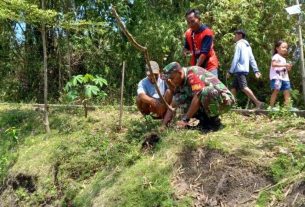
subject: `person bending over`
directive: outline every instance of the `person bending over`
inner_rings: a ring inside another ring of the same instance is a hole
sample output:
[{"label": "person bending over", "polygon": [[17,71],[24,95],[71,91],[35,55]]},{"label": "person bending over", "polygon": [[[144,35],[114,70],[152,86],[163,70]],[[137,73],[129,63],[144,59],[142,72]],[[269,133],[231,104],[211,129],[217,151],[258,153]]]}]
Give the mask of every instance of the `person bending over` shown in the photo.
[{"label": "person bending over", "polygon": [[[198,126],[204,130],[217,130],[221,126],[220,122],[219,115],[229,110],[235,102],[234,96],[231,93],[221,81],[214,75],[210,72],[198,66],[183,67],[177,62],[172,62],[164,68],[163,72],[161,75],[162,79],[166,80],[174,95],[171,105],[174,108],[180,107],[184,110],[184,114],[181,120],[176,123],[178,127],[184,128],[189,125],[190,118],[197,118],[199,122]],[[172,119],[174,114],[171,110],[167,110],[166,114],[162,122],[163,125],[167,125]]]}]

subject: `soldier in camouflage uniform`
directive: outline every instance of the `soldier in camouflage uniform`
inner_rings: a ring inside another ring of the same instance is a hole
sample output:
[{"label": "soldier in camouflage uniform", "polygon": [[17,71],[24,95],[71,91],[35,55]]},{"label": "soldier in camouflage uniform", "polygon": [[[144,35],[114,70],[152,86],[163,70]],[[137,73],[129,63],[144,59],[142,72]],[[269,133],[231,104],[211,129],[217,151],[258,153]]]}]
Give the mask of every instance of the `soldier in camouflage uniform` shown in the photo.
[{"label": "soldier in camouflage uniform", "polygon": [[[199,126],[206,129],[218,128],[220,125],[219,115],[229,110],[235,102],[234,96],[231,93],[221,81],[215,76],[213,74],[202,68],[197,66],[186,67],[181,67],[179,63],[175,62],[172,62],[164,68],[161,77],[168,82],[167,83],[174,94],[172,105],[175,108],[179,106],[184,110],[184,115],[181,121],[176,124],[180,127],[186,127],[190,118],[196,118],[200,120]],[[163,124],[167,124],[171,121],[173,114],[170,110],[168,110],[163,121]]]}]

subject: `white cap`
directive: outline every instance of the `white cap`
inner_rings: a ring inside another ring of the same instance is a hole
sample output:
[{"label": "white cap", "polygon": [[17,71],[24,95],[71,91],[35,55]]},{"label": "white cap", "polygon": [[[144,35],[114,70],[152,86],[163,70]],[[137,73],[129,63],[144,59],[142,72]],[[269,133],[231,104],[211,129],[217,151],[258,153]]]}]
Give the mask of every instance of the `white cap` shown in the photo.
[{"label": "white cap", "polygon": [[[150,61],[151,68],[154,74],[159,74],[160,72],[159,66],[157,62],[155,61]],[[146,75],[150,75],[150,73],[147,63],[145,69],[146,67]]]}]

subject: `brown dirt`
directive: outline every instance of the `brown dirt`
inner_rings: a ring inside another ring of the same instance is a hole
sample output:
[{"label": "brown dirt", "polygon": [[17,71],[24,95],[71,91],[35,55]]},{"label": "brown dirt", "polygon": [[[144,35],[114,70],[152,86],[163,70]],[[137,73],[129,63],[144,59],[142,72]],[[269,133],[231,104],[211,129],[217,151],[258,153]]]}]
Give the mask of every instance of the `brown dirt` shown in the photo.
[{"label": "brown dirt", "polygon": [[142,144],[142,150],[148,150],[153,149],[158,142],[159,142],[160,138],[158,134],[156,133],[149,133],[144,136],[144,140]]},{"label": "brown dirt", "polygon": [[186,149],[181,154],[180,159],[177,164],[177,169],[173,181],[173,185],[176,190],[175,196],[178,200],[182,199],[186,196],[190,196],[193,200],[194,206],[234,206],[239,207],[254,206],[258,195],[258,191],[264,187],[272,184],[271,180],[265,175],[262,169],[259,169],[252,164],[244,161],[236,157],[224,154],[216,150],[210,150],[205,148],[196,150]]},{"label": "brown dirt", "polygon": [[35,177],[23,174],[19,174],[15,177],[10,179],[9,178],[8,185],[12,186],[13,189],[16,190],[21,187],[28,191],[30,193],[32,193],[36,191],[36,187],[35,184],[37,180],[37,178]]},{"label": "brown dirt", "polygon": [[284,192],[285,199],[284,199],[280,202],[275,204],[274,206],[279,207],[305,207],[305,182],[302,178],[302,180],[298,181],[291,185],[286,187],[286,189],[284,189],[285,194]]},{"label": "brown dirt", "polygon": [[9,177],[3,184],[0,189],[0,207],[13,206],[24,206],[19,204],[19,200],[16,194],[16,190],[20,189],[18,188],[22,188],[25,190],[30,194],[35,193],[36,189],[36,187],[37,177],[33,176],[27,175],[21,173],[14,176]]}]

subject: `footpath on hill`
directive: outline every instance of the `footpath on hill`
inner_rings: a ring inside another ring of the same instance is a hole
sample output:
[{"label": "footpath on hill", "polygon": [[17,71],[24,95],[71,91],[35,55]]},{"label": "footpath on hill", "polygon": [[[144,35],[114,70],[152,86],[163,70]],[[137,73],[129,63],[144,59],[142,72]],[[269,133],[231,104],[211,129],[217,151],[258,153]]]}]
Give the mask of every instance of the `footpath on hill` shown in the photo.
[{"label": "footpath on hill", "polygon": [[267,115],[257,115],[243,116],[232,112],[222,116],[223,128],[215,132],[203,132],[196,130],[178,130],[173,127],[161,132],[157,130],[160,122],[149,117],[143,117],[132,108],[125,112],[123,118],[123,130],[117,131],[119,112],[113,107],[107,106],[90,112],[89,117],[85,119],[81,108],[62,108],[50,109],[50,124],[52,131],[49,135],[44,133],[41,113],[29,106],[17,105],[0,105],[0,112],[0,206],[123,206],[240,206],[305,206],[305,119],[288,112],[282,111]]}]

